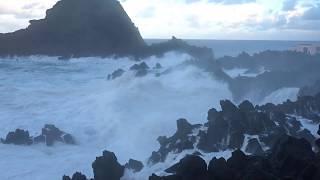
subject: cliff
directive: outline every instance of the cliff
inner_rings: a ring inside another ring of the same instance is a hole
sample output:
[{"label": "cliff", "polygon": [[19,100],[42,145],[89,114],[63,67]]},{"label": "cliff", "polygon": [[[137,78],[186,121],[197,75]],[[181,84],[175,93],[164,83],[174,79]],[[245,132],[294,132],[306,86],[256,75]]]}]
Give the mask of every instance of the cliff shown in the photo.
[{"label": "cliff", "polygon": [[0,34],[0,56],[27,55],[72,56],[103,56],[114,55],[122,56],[138,54],[146,45],[139,32],[121,5],[117,0],[61,0],[55,4],[53,8],[47,10],[45,19],[31,20],[29,26],[25,29],[10,33]]}]

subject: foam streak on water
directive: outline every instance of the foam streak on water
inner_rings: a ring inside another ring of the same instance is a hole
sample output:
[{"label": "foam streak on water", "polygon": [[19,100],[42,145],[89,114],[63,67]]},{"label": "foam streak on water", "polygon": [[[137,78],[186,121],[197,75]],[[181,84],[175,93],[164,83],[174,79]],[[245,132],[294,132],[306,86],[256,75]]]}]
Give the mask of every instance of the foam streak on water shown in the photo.
[{"label": "foam streak on water", "polygon": [[212,107],[217,107],[220,99],[232,98],[226,84],[216,80],[208,74],[193,66],[179,66],[190,57],[189,56],[170,53],[161,58],[153,57],[145,60],[151,68],[159,61],[165,69],[178,66],[179,67],[157,78],[153,72],[143,78],[135,78],[132,72],[127,72],[121,77],[113,81],[106,80],[108,74],[119,68],[128,69],[134,62],[126,58],[118,60],[111,59],[89,58],[73,59],[69,61],[59,61],[55,58],[40,57],[17,58],[8,60],[0,59],[0,137],[4,137],[8,132],[18,128],[28,129],[32,135],[36,135],[46,123],[51,123],[63,130],[74,135],[78,142],[77,146],[70,146],[58,144],[53,147],[47,147],[43,145],[37,145],[26,147],[0,144],[0,169],[5,170],[0,173],[0,179],[18,180],[22,179],[43,180],[59,180],[63,174],[70,174],[76,171],[80,171],[92,177],[91,162],[105,149],[115,151],[121,163],[125,163],[130,158],[141,160],[146,160],[153,150],[159,148],[156,139],[159,135],[171,135],[176,129],[175,124],[177,119],[183,117],[194,123],[205,122],[207,110]]}]

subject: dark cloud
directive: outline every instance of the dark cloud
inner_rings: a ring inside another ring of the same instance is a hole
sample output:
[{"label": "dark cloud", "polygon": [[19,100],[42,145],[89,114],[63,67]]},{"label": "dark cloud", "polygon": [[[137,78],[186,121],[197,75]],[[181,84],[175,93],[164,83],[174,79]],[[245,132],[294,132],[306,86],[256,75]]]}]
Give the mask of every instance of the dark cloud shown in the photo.
[{"label": "dark cloud", "polygon": [[[227,4],[242,4],[247,3],[256,2],[256,0],[209,0],[208,2],[216,3]],[[191,3],[200,1],[202,0],[185,0],[187,4],[188,3]]]},{"label": "dark cloud", "polygon": [[282,10],[287,11],[289,11],[294,10],[298,2],[298,0],[285,0],[283,4]]}]

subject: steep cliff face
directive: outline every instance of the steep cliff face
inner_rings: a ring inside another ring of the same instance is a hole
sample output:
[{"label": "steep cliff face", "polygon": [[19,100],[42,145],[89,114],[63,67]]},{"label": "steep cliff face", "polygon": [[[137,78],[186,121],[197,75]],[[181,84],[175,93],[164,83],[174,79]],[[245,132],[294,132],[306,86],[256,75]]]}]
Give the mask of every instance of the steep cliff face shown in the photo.
[{"label": "steep cliff face", "polygon": [[139,32],[121,5],[117,0],[61,0],[52,8],[47,10],[45,19],[38,20],[31,20],[29,27],[12,33],[0,34],[0,56],[15,55],[31,55],[38,54],[43,55],[66,56],[105,56],[113,54],[121,56],[138,54],[146,45]]}]

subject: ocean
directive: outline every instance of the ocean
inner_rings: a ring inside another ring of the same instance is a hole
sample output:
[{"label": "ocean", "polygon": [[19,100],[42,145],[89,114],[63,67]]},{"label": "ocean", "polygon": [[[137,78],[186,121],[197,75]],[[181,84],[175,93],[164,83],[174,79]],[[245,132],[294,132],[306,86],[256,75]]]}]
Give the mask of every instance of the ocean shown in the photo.
[{"label": "ocean", "polygon": [[[190,39],[190,40],[186,39],[187,42],[193,45],[204,47],[202,46],[208,47],[213,49],[216,58],[222,57],[225,56],[236,56],[242,52],[246,52],[252,55],[252,54],[257,53],[268,50],[275,50],[280,51],[289,50],[294,47],[300,44],[310,44],[318,43],[320,42],[312,41],[283,41],[269,40],[271,41],[265,40],[207,40],[203,39],[203,40]],[[149,44],[166,41],[165,39],[148,39],[145,41]]]},{"label": "ocean", "polygon": [[[125,58],[115,60],[111,58],[81,58],[62,61],[54,57],[33,56],[29,57],[19,57],[12,59],[0,58],[0,137],[5,137],[8,132],[20,128],[28,130],[32,136],[39,135],[44,124],[53,124],[62,130],[73,135],[78,145],[72,146],[57,143],[54,147],[47,147],[43,145],[22,146],[6,145],[0,143],[0,169],[5,170],[0,173],[0,180],[19,180],[23,179],[42,180],[60,180],[63,174],[71,175],[74,171],[80,171],[92,178],[91,162],[105,150],[114,151],[120,162],[124,164],[130,157],[145,162],[152,152],[160,147],[156,140],[158,136],[171,135],[176,131],[176,119],[185,118],[192,123],[204,123],[207,117],[207,113],[210,108],[220,108],[219,101],[223,99],[233,99],[227,84],[218,80],[210,74],[191,64],[185,65],[191,56],[171,52],[162,57],[151,57],[144,60],[151,68],[150,72],[144,77],[137,78],[129,69],[135,62]],[[210,46],[218,57],[225,55],[236,55],[242,51],[253,53],[269,49],[274,50],[285,50],[301,42],[265,41],[223,41],[201,40],[188,40],[189,43],[200,46]],[[292,89],[282,89],[268,96],[268,102],[277,102],[281,99],[287,99],[288,92],[296,92]],[[169,165],[160,163],[160,167],[149,167],[129,180],[136,180],[146,179],[150,174]],[[107,75],[120,68],[126,71],[124,75],[112,81],[107,80]],[[161,63],[164,69],[158,70],[152,69],[157,63]],[[164,40],[147,40],[148,43],[159,42]],[[155,74],[166,72],[159,77]],[[228,157],[224,153],[220,152],[221,156]],[[248,99],[256,103],[260,103],[253,99]],[[211,154],[215,156],[220,154]]]}]

